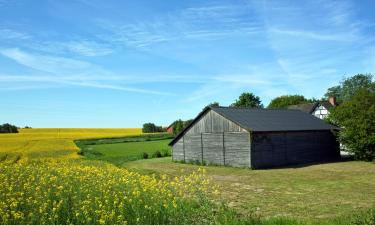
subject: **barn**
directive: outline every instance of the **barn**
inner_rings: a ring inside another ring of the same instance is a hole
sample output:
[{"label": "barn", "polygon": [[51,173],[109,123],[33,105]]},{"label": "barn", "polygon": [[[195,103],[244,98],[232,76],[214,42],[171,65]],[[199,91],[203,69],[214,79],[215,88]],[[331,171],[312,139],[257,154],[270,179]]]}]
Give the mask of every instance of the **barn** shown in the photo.
[{"label": "barn", "polygon": [[298,110],[266,109],[222,107],[206,107],[189,125],[169,143],[173,148],[172,157],[174,161],[195,162],[206,164],[221,165],[239,167],[266,168],[319,162],[335,160],[339,159],[340,155],[339,146],[334,135],[333,130],[339,129],[311,115]]}]

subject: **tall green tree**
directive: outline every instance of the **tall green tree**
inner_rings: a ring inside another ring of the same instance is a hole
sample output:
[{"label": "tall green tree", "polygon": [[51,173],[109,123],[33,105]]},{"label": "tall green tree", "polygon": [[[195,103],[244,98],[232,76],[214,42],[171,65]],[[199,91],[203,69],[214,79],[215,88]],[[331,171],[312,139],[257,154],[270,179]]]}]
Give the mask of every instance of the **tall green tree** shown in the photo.
[{"label": "tall green tree", "polygon": [[271,100],[271,101],[267,107],[267,108],[271,109],[275,109],[279,108],[281,109],[289,107],[287,106],[295,105],[299,104],[312,102],[312,100],[306,99],[304,96],[300,95],[282,95]]},{"label": "tall green tree", "polygon": [[366,88],[364,89],[369,89],[373,82],[373,75],[369,74],[357,74],[357,75],[344,79],[340,82],[340,85],[334,86],[328,89],[324,96],[327,100],[330,96],[335,96],[337,100],[338,103],[340,103],[351,100],[352,97],[361,89]]},{"label": "tall green tree", "polygon": [[341,128],[338,135],[340,142],[346,147],[348,151],[353,153],[357,159],[364,160],[375,160],[375,85],[374,83],[370,86],[372,87],[359,89],[350,100],[344,102],[332,110],[328,118],[328,120]]},{"label": "tall green tree", "polygon": [[241,107],[258,108],[263,108],[263,104],[261,102],[260,97],[257,96],[252,93],[247,92],[243,92],[239,97],[233,104],[230,105],[233,107]]},{"label": "tall green tree", "polygon": [[178,121],[177,119],[174,123],[173,121],[173,133],[176,134],[180,133],[184,128],[184,123],[180,118]]}]

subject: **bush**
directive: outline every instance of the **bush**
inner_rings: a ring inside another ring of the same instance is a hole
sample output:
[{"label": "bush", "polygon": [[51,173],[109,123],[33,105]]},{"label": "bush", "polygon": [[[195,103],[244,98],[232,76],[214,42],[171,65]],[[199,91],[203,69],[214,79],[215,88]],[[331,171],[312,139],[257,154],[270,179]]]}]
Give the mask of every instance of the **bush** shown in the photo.
[{"label": "bush", "polygon": [[351,100],[343,103],[337,107],[333,109],[328,118],[328,120],[341,128],[341,129],[338,135],[339,140],[345,147],[348,151],[354,153],[356,159],[371,161],[371,160],[375,159],[375,85],[370,89],[363,89],[357,92]]},{"label": "bush", "polygon": [[142,159],[148,159],[149,157],[148,153],[144,152],[142,157],[144,158]]},{"label": "bush", "polygon": [[18,128],[15,126],[8,123],[4,123],[6,124],[0,125],[0,133],[18,133]]},{"label": "bush", "polygon": [[171,152],[168,150],[164,150],[163,153],[163,157],[166,157],[171,156]]},{"label": "bush", "polygon": [[162,155],[160,151],[158,151],[160,150],[156,151],[153,155],[154,158],[158,158],[162,157]]}]

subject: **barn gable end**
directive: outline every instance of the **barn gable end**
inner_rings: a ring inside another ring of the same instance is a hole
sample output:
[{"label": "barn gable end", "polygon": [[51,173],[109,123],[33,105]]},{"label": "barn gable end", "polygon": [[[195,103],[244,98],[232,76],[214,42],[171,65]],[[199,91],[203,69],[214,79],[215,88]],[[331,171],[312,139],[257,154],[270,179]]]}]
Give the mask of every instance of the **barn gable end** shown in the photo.
[{"label": "barn gable end", "polygon": [[235,123],[227,119],[221,115],[210,109],[207,109],[196,118],[188,128],[184,130],[178,139],[171,143],[173,146],[173,160],[177,161],[194,162],[198,162],[207,164],[222,165],[239,166],[250,167],[250,136],[249,132]]}]

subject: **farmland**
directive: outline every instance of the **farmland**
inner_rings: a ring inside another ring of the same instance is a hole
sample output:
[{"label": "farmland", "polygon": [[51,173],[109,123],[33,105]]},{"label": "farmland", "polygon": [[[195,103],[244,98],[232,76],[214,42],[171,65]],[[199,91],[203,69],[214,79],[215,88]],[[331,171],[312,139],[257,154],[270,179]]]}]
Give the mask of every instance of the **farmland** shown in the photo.
[{"label": "farmland", "polygon": [[[56,224],[219,224],[352,224],[358,213],[364,212],[375,206],[375,165],[371,163],[349,161],[293,168],[266,170],[255,170],[225,167],[206,167],[172,162],[170,157],[139,160],[144,152],[151,155],[156,151],[171,151],[168,145],[171,136],[165,135],[140,135],[140,129],[24,129],[18,134],[10,134],[0,135],[0,185],[4,188],[0,189],[0,224],[30,224],[35,223]],[[78,155],[78,149],[73,140],[81,147],[83,156]]]},{"label": "farmland", "polygon": [[[158,178],[129,171],[106,162],[87,160],[77,154],[77,148],[74,144],[73,139],[108,137],[116,137],[133,136],[140,133],[140,129],[33,129],[23,130],[18,134],[1,135],[0,180],[0,224],[166,224],[197,224],[208,223],[212,221],[233,220],[235,214],[209,201],[209,196],[215,197],[217,190],[206,177],[203,170],[198,170],[186,176],[177,176],[172,178],[162,175]],[[158,143],[164,146],[165,143]],[[218,217],[217,212],[221,212]]]},{"label": "farmland", "polygon": [[0,156],[17,157],[25,158],[58,157],[73,158],[77,157],[76,151],[78,150],[77,146],[74,144],[74,140],[79,139],[106,137],[118,137],[141,134],[141,129],[137,128],[115,129],[82,129],[78,128],[70,129],[45,128],[47,129],[20,129],[18,134],[0,134]]}]

